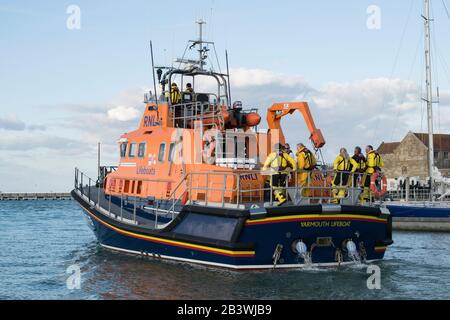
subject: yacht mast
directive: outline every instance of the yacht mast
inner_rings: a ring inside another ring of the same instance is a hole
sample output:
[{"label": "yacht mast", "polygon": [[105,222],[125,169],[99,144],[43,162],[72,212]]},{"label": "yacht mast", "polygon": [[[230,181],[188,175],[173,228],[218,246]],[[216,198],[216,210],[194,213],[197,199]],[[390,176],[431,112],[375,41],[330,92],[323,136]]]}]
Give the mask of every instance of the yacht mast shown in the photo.
[{"label": "yacht mast", "polygon": [[426,80],[426,96],[425,100],[427,104],[428,131],[428,169],[430,180],[431,194],[433,191],[433,177],[434,155],[433,132],[433,113],[432,106],[433,102],[432,93],[431,65],[431,55],[430,26],[430,19],[429,14],[430,0],[424,0],[424,13],[422,17],[424,18],[425,34],[425,48]]}]

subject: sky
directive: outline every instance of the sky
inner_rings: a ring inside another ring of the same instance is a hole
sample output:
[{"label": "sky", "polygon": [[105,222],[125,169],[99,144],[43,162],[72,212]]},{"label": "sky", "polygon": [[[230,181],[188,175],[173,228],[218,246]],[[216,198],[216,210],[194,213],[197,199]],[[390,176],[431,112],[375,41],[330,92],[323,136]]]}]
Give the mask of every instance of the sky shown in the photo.
[{"label": "sky", "polygon": [[[221,66],[225,67],[224,52],[229,51],[233,100],[243,100],[244,106],[259,107],[264,118],[265,110],[273,103],[283,101],[308,101],[317,126],[323,131],[327,143],[323,150],[326,161],[332,161],[341,146],[352,150],[354,146],[401,140],[408,131],[427,131],[425,107],[421,99],[424,94],[424,70],[422,0],[274,1],[195,0],[170,2],[145,0],[107,1],[0,0],[0,191],[69,191],[73,182],[73,169],[77,167],[95,177],[98,141],[102,143],[102,164],[116,165],[118,153],[117,140],[121,133],[134,130],[143,111],[143,94],[152,87],[149,41],[153,41],[156,65],[172,64],[173,60],[183,54],[187,40],[197,38],[196,19],[203,18],[206,22],[205,39],[215,42]],[[439,87],[440,101],[434,105],[435,132],[450,133],[450,0],[431,0],[432,32],[433,88]],[[289,143],[307,142],[309,135],[300,114],[282,120]],[[79,19],[74,20],[74,8],[79,9]]]}]

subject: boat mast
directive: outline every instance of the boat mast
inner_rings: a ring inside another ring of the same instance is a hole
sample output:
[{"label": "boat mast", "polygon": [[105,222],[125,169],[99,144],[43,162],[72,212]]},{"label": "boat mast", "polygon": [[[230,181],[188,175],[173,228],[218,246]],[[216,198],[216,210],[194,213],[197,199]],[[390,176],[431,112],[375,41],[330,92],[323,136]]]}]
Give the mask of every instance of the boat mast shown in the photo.
[{"label": "boat mast", "polygon": [[430,0],[424,0],[424,13],[422,17],[424,18],[425,34],[425,48],[426,80],[426,99],[424,99],[427,104],[428,131],[428,169],[430,180],[431,194],[433,191],[433,177],[434,155],[433,132],[433,113],[432,106],[433,102],[432,93],[431,65],[431,55],[430,26],[430,19],[429,14]]},{"label": "boat mast", "polygon": [[203,62],[204,58],[203,52],[204,54],[203,43],[203,25],[207,23],[204,20],[200,19],[195,22],[198,24],[199,28],[199,38],[197,42],[198,43],[199,61],[200,70],[203,70],[204,60]]}]

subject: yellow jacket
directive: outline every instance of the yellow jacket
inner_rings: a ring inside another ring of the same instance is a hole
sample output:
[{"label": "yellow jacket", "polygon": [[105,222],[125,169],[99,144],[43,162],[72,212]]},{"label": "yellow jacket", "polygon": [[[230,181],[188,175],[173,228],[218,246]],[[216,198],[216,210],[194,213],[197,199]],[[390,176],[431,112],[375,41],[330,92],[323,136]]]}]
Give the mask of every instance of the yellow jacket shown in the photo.
[{"label": "yellow jacket", "polygon": [[[178,88],[175,89],[171,88],[170,91],[170,99],[172,104],[179,104],[181,101],[181,94]],[[166,96],[168,99],[169,95],[169,92],[166,92]]]},{"label": "yellow jacket", "polygon": [[297,155],[297,168],[300,170],[309,170],[313,169],[316,165],[317,161],[315,157],[312,152],[305,148],[302,148],[301,150],[297,152],[296,157]]},{"label": "yellow jacket", "polygon": [[294,159],[290,156],[287,153],[283,152],[281,157],[277,152],[272,152],[267,158],[264,164],[263,169],[264,170],[268,170],[266,169],[271,168],[277,171],[293,171],[297,170],[297,165]]},{"label": "yellow jacket", "polygon": [[352,158],[351,157],[347,160],[345,159],[340,155],[338,155],[334,161],[333,166],[334,170],[338,171],[342,171],[355,172],[358,167],[358,163]]},{"label": "yellow jacket", "polygon": [[374,173],[376,169],[382,168],[384,165],[384,163],[381,157],[378,153],[373,150],[367,154],[366,171],[366,172],[370,174]]}]

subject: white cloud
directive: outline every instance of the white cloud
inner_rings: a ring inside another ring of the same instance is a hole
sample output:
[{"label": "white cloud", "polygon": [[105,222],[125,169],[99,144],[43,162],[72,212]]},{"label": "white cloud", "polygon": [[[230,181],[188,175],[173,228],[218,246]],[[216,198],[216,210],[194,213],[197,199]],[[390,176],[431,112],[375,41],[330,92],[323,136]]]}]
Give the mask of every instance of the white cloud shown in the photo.
[{"label": "white cloud", "polygon": [[107,112],[108,118],[112,120],[123,121],[129,121],[135,119],[136,119],[140,116],[141,112],[135,108],[134,107],[118,106],[116,107],[108,110]]},{"label": "white cloud", "polygon": [[26,130],[31,131],[44,131],[46,130],[46,126],[38,124],[29,125],[17,117],[18,116],[12,115],[14,116],[0,117],[0,129],[2,129],[8,131],[22,131]]},{"label": "white cloud", "polygon": [[17,151],[26,153],[37,149],[41,149],[58,151],[60,155],[67,155],[80,154],[87,149],[80,141],[73,139],[57,136],[39,134],[24,132],[20,134],[4,134],[0,135],[0,150]]},{"label": "white cloud", "polygon": [[397,107],[403,103],[413,101],[417,99],[412,93],[416,89],[413,83],[397,79],[377,78],[375,79],[367,79],[346,83],[339,83],[333,82],[326,85],[317,91],[312,100],[318,108],[338,113],[350,109],[352,111],[364,110],[365,112],[372,111],[383,111],[383,107]]},{"label": "white cloud", "polygon": [[20,131],[25,130],[26,126],[25,122],[21,121],[17,117],[13,116],[9,116],[7,117],[0,117],[0,129],[16,131]]},{"label": "white cloud", "polygon": [[275,85],[283,87],[291,88],[300,87],[304,87],[308,86],[307,82],[305,81],[303,77],[295,75],[289,75],[277,73],[274,73],[268,70],[260,69],[256,69],[236,68],[230,70],[230,75],[232,79],[232,84],[234,88],[244,88],[257,86],[257,87],[269,85]]},{"label": "white cloud", "polygon": [[32,131],[44,131],[48,128],[44,125],[27,125],[27,130]]}]

